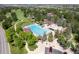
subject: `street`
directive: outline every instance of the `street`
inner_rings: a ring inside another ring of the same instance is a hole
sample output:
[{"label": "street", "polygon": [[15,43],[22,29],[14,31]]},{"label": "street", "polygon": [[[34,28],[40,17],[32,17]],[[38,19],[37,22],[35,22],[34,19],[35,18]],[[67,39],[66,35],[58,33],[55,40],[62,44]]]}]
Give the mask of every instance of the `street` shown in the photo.
[{"label": "street", "polygon": [[5,32],[3,28],[0,26],[0,54],[9,54],[10,52],[9,45],[6,40]]}]

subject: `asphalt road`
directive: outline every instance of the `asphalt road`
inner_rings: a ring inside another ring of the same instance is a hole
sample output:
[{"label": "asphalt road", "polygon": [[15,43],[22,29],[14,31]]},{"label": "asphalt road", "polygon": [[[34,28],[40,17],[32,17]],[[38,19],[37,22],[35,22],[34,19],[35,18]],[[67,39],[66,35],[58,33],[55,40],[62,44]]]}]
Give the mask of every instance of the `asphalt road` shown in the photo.
[{"label": "asphalt road", "polygon": [[6,40],[5,32],[3,28],[1,26],[0,28],[0,54],[9,54],[10,52],[9,45],[7,41]]}]

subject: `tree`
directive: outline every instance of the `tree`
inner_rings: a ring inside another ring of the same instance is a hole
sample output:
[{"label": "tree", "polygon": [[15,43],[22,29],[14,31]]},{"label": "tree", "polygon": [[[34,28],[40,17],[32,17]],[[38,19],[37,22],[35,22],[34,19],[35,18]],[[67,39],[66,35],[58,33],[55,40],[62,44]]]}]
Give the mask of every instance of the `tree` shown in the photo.
[{"label": "tree", "polygon": [[45,32],[42,38],[42,42],[43,41],[47,40],[47,36]]},{"label": "tree", "polygon": [[75,42],[79,42],[79,34],[75,34],[74,37],[75,35],[74,39],[77,41]]},{"label": "tree", "polygon": [[23,40],[25,41],[28,40],[28,33],[26,32],[20,31],[19,33],[19,37]]},{"label": "tree", "polygon": [[65,49],[69,47],[69,44],[68,46],[69,42],[65,39],[64,35],[60,35],[58,38],[58,43]]},{"label": "tree", "polygon": [[0,15],[0,21],[2,21],[6,19],[5,15],[1,14]]},{"label": "tree", "polygon": [[53,41],[53,36],[51,32],[48,37],[48,41],[51,42]]},{"label": "tree", "polygon": [[9,16],[9,18],[5,20],[2,24],[3,28],[6,29],[7,29],[12,26],[12,20]]},{"label": "tree", "polygon": [[60,34],[58,29],[57,31],[56,29],[55,34],[55,38],[58,38]]},{"label": "tree", "polygon": [[28,32],[27,38],[29,39],[27,40],[26,40],[28,44],[28,48],[32,51],[35,51],[33,50],[37,48],[36,41],[37,43],[37,38],[30,32]]},{"label": "tree", "polygon": [[9,43],[13,43],[13,41],[14,43],[13,36],[15,32],[13,28],[14,27],[10,27],[10,28],[6,30],[6,36]]},{"label": "tree", "polygon": [[37,38],[30,32],[28,34],[28,38],[27,42],[29,46],[33,45],[37,42]]},{"label": "tree", "polygon": [[13,19],[13,21],[17,21],[18,20],[15,12],[12,12],[11,15]]},{"label": "tree", "polygon": [[13,38],[15,46],[19,48],[19,49],[24,47],[25,46],[25,42],[27,42],[23,39],[21,39],[25,37],[21,37],[18,33],[15,33],[13,36]]}]

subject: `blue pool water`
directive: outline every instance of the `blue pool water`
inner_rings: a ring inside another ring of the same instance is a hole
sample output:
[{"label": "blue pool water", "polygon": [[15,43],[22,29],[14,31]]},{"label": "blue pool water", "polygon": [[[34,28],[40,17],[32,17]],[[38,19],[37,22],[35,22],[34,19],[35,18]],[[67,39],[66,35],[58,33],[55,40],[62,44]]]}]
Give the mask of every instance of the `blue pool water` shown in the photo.
[{"label": "blue pool water", "polygon": [[43,29],[40,25],[36,24],[31,24],[33,25],[29,25],[28,28],[30,28],[30,30],[38,36],[43,36],[45,33],[46,35],[46,32],[50,30],[46,29]]}]

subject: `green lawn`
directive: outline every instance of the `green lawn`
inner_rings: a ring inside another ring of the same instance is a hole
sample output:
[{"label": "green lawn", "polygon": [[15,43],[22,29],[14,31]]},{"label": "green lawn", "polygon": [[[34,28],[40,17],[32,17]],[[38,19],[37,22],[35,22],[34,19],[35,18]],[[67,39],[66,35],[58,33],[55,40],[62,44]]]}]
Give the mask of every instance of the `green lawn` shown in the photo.
[{"label": "green lawn", "polygon": [[21,10],[22,9],[17,9],[15,12],[17,16],[18,19],[21,20],[25,19],[24,14]]},{"label": "green lawn", "polygon": [[24,48],[22,48],[20,49],[14,46],[11,46],[10,44],[10,49],[12,54],[27,54],[29,52]]}]

